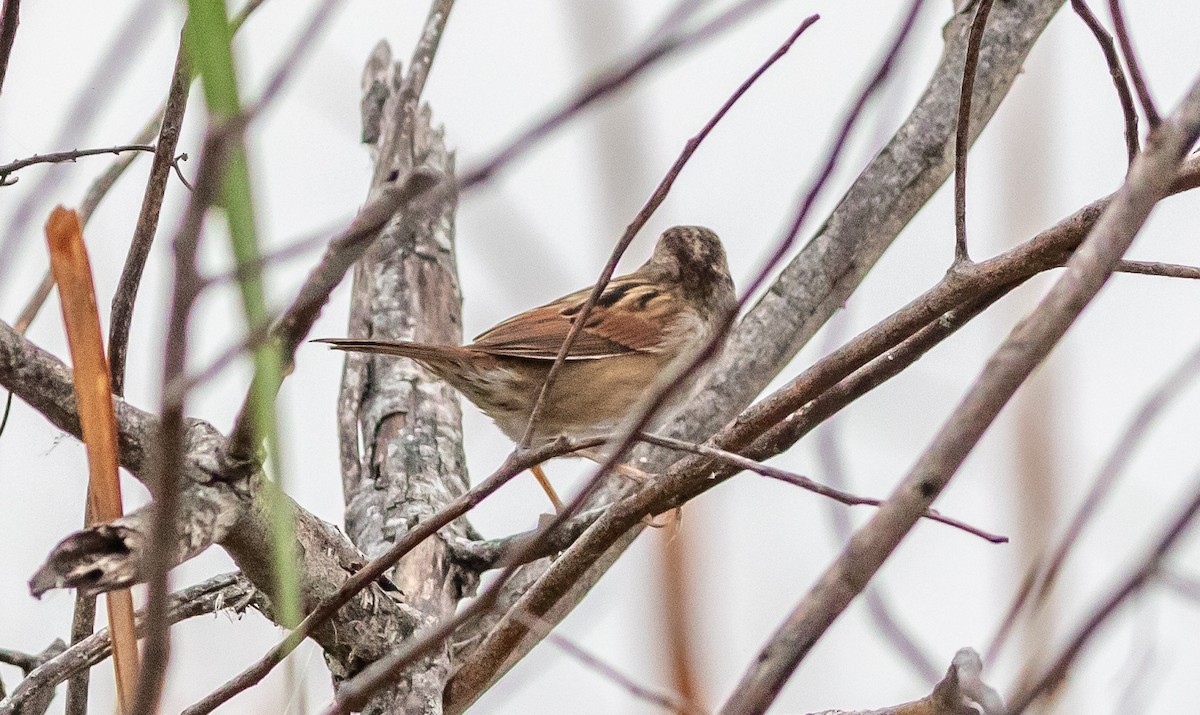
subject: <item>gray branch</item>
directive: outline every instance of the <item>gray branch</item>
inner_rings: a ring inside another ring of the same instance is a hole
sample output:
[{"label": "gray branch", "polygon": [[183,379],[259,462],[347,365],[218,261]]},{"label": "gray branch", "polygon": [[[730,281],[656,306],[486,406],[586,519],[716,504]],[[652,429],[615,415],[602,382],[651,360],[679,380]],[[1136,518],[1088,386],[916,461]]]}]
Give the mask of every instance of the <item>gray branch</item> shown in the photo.
[{"label": "gray branch", "polygon": [[914,510],[927,509],[948,483],[1012,395],[1057,344],[1074,321],[1104,285],[1159,200],[1168,195],[1186,154],[1200,134],[1200,79],[1196,79],[1179,110],[1149,133],[1144,149],[1131,166],[1125,184],[1116,193],[1088,237],[1067,262],[1066,269],[1029,317],[1018,324],[988,361],[984,369],[923,454],[874,517],[852,537],[846,547],[784,621],[760,653],[722,709],[724,715],[743,715],[765,712],[792,673],[822,635],[866,585],[917,521]]},{"label": "gray branch", "polygon": [[[460,403],[454,390],[409,360],[348,353],[338,403],[347,533],[366,555],[378,556],[420,521],[427,519],[469,488],[462,442]],[[394,219],[355,269],[349,332],[352,337],[461,344],[461,303],[454,252],[455,191],[442,191],[434,202]],[[363,135],[376,154],[375,188],[412,170],[414,161],[450,177],[454,172],[454,156],[446,149],[441,129],[432,127],[429,108],[419,106],[408,84],[422,81],[421,75],[404,77],[386,44],[378,45],[364,70]],[[431,622],[452,617],[460,599],[474,592],[479,576],[459,563],[446,540],[465,541],[471,535],[465,521],[460,519],[412,551],[395,566],[390,576],[412,606]],[[441,713],[442,690],[449,675],[449,653],[446,648],[412,667],[396,686],[367,706],[370,713]]]},{"label": "gray branch", "polygon": [[[44,712],[54,694],[55,687],[72,676],[101,662],[112,654],[108,629],[102,629],[68,648],[60,641],[43,655],[38,662],[9,698],[0,701],[0,715],[31,715]],[[229,608],[240,613],[251,605],[263,612],[269,612],[269,604],[260,592],[256,591],[245,578],[236,573],[218,576],[172,595],[168,608],[168,620],[172,623]],[[137,614],[139,631],[144,628],[144,612]]]},{"label": "gray branch", "polygon": [[982,662],[979,656],[973,649],[963,648],[956,654],[944,678],[939,682],[930,695],[918,701],[881,709],[865,711],[849,711],[839,710],[814,713],[809,715],[1003,715],[1005,711],[1001,697],[982,680]]},{"label": "gray branch", "polygon": [[[817,233],[754,308],[742,319],[702,389],[664,431],[669,435],[700,442],[726,424],[755,397],[846,300],[907,223],[951,174],[954,165],[953,142],[961,74],[970,14],[960,12],[945,26],[946,47],[926,90],[888,145],[870,162]],[[1028,52],[1064,0],[1013,0],[994,7],[982,46],[971,119],[972,141],[986,126],[1017,76]],[[573,548],[522,596],[516,607],[554,624],[563,619],[634,540],[642,526],[603,536],[604,548],[576,554]],[[446,712],[460,713],[540,640],[520,619],[502,617],[478,647],[465,653],[447,692]],[[651,472],[660,472],[676,458],[669,451],[655,450],[646,454],[650,462],[639,465]],[[952,257],[952,247],[947,243],[947,265]]]}]

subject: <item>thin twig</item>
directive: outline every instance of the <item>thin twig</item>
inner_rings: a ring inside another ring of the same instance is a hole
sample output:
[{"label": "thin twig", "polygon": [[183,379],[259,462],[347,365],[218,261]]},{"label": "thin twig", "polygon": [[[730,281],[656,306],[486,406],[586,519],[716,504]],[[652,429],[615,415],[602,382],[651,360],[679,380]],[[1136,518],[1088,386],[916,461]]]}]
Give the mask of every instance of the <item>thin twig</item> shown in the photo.
[{"label": "thin twig", "polygon": [[423,520],[405,534],[383,554],[367,563],[342,584],[335,593],[312,610],[288,636],[247,669],[184,711],[184,715],[203,715],[212,711],[239,693],[258,683],[309,635],[364,589],[385,575],[399,560],[427,538],[469,511],[521,472],[550,458],[603,444],[603,438],[576,442],[564,439],[521,453],[513,453],[491,476],[447,505],[437,513]]},{"label": "thin twig", "polygon": [[1160,123],[1161,119],[1150,94],[1146,80],[1141,70],[1124,17],[1120,0],[1109,0],[1109,7],[1117,38],[1136,93],[1146,116],[1149,127],[1153,129]]},{"label": "thin twig", "polygon": [[[98,205],[136,157],[138,153],[128,153],[115,160],[105,172],[92,183],[85,195],[78,212],[85,227]],[[46,275],[24,307],[14,327],[19,328],[23,325],[27,327],[37,315],[54,285],[47,269]],[[161,118],[167,111],[165,104],[153,116],[130,144],[146,144],[159,133]],[[250,0],[231,21],[231,29],[235,34],[248,18],[265,0]],[[193,188],[183,176],[178,163],[187,160],[188,155],[184,153],[174,158],[172,166],[181,182],[189,191]]]},{"label": "thin twig", "polygon": [[697,29],[652,43],[635,56],[603,72],[593,81],[578,90],[571,99],[526,130],[504,148],[475,167],[464,171],[459,178],[459,190],[464,193],[487,180],[595,102],[607,97],[659,63],[681,50],[690,49],[720,34],[773,0],[744,0]]},{"label": "thin twig", "polygon": [[[875,74],[869,80],[848,113],[819,174],[803,197],[790,225],[767,261],[738,301],[739,310],[759,288],[792,248],[813,205],[830,178],[851,133],[871,96],[882,86],[914,24],[923,0],[914,0],[901,26]],[[718,352],[732,323],[732,315],[724,325],[720,325],[708,343],[666,383],[654,391],[640,408],[629,416],[630,426],[573,502],[547,529],[571,516],[592,492],[603,477],[623,458],[640,431],[646,428],[664,402],[689,376],[702,367]],[[472,673],[472,677],[480,681],[480,689],[495,676],[495,669],[505,663],[510,652],[527,632],[523,625],[504,618],[472,655],[472,662],[487,673]]]},{"label": "thin twig", "polygon": [[[52,692],[56,685],[101,662],[111,654],[111,641],[108,629],[101,629],[40,665],[21,682],[8,699],[0,701],[0,715],[17,715],[24,712],[26,705],[41,693]],[[231,608],[239,609],[252,604],[259,606],[257,594],[246,578],[234,573],[214,577],[202,583],[182,590],[172,595],[168,618],[172,624],[190,618]],[[139,612],[138,632],[145,633],[145,613]]]},{"label": "thin twig", "polygon": [[[121,155],[112,161],[107,170],[94,180],[85,194],[78,211],[82,223],[86,227],[91,217],[102,201],[139,154],[134,151]],[[23,335],[37,316],[53,288],[53,278],[48,267],[41,282],[27,301],[14,325],[17,332]],[[157,132],[159,120],[157,116],[147,123],[131,143],[144,144],[153,139]]]},{"label": "thin twig", "polygon": [[532,552],[522,552],[522,547],[542,536],[540,530],[536,528],[528,531],[485,541],[462,539],[451,539],[449,543],[457,560],[467,567],[479,573],[519,561],[515,556],[522,555],[526,557],[525,563],[557,553],[567,548],[602,515],[605,507],[599,507],[578,514],[553,533],[549,534],[539,542],[540,550]]},{"label": "thin twig", "polygon": [[[937,683],[942,675],[937,665],[900,620],[885,592],[884,586],[877,581],[865,589],[863,598],[876,633],[898,653],[899,663],[905,665],[923,682]],[[828,419],[815,436],[816,456],[827,481],[834,487],[846,489],[850,484],[840,437],[839,422]],[[853,525],[848,511],[832,504],[828,510],[835,543],[845,543],[853,535]],[[834,336],[846,319],[846,314],[842,313],[837,323],[829,326],[829,342],[834,345],[842,339]]]},{"label": "thin twig", "polygon": [[[79,92],[71,107],[61,115],[63,119],[57,136],[51,145],[62,146],[74,144],[79,136],[89,128],[98,114],[101,105],[98,99],[116,97],[114,90],[130,67],[132,55],[154,34],[146,28],[152,26],[166,5],[156,0],[141,0],[128,14],[121,28],[101,57],[89,63],[94,69],[81,85],[89,88],[89,92]],[[36,178],[0,233],[0,284],[4,273],[15,264],[14,255],[30,224],[43,212],[41,207],[47,197],[53,197],[66,172],[46,171]]]},{"label": "thin twig", "polygon": [[843,612],[915,524],[919,514],[942,491],[1011,396],[1058,341],[1105,282],[1158,201],[1169,193],[1185,154],[1200,134],[1200,81],[1195,82],[1173,119],[1152,131],[1148,147],[1135,162],[1125,182],[1089,236],[1067,263],[1066,273],[1055,283],[1034,313],[1017,326],[988,363],[978,379],[918,461],[885,504],[857,534],[766,645],[761,658],[750,667],[722,711],[750,715],[762,712],[772,703],[791,674],[839,614]]},{"label": "thin twig", "polygon": [[1071,5],[1076,14],[1082,19],[1097,41],[1104,56],[1113,83],[1117,93],[1124,118],[1125,138],[1129,163],[1131,164],[1140,149],[1138,130],[1138,117],[1131,90],[1120,64],[1120,60],[1113,39],[1096,17],[1084,0],[1071,0]]},{"label": "thin twig", "polygon": [[174,282],[163,361],[161,406],[156,447],[151,456],[150,472],[156,485],[153,518],[150,529],[150,546],[146,551],[146,568],[149,584],[146,624],[148,639],[138,683],[133,715],[151,715],[157,710],[170,653],[169,623],[167,613],[168,588],[167,575],[172,566],[181,479],[185,459],[184,414],[186,393],[167,391],[166,387],[185,373],[189,340],[188,325],[192,309],[201,289],[197,260],[199,241],[208,208],[216,202],[225,173],[230,147],[219,130],[209,130],[200,158],[197,183],[172,242],[174,250]]},{"label": "thin twig", "polygon": [[144,269],[157,228],[158,222],[187,104],[192,77],[192,71],[181,35],[171,81],[160,126],[155,152],[133,236],[111,304],[108,357],[115,395],[124,395],[127,351],[134,307]]},{"label": "thin twig", "polygon": [[0,92],[3,85],[14,44],[16,32],[19,24],[20,0],[4,0],[3,8],[0,15]]},{"label": "thin twig", "polygon": [[1092,482],[1091,486],[1053,551],[1043,565],[1035,563],[1014,598],[988,648],[988,663],[997,660],[1011,630],[1022,610],[1032,597],[1035,605],[1041,605],[1053,588],[1065,562],[1082,533],[1112,490],[1118,478],[1131,461],[1138,448],[1167,407],[1180,397],[1191,382],[1200,376],[1200,344],[1155,387],[1142,403],[1115,443]]},{"label": "thin twig", "polygon": [[1118,265],[1116,271],[1125,273],[1155,276],[1189,279],[1200,279],[1200,267],[1176,264],[1130,260],[1123,260]]},{"label": "thin twig", "polygon": [[587,668],[595,672],[619,686],[636,698],[674,713],[685,715],[706,715],[707,711],[687,700],[678,698],[666,693],[659,692],[638,683],[622,673],[614,667],[570,640],[554,632],[552,624],[529,614],[517,612],[516,617],[522,619],[531,630],[539,631],[544,639],[578,661]]},{"label": "thin twig", "polygon": [[[817,482],[810,478],[751,459],[745,456],[707,445],[690,442],[666,436],[643,433],[638,435],[639,440],[667,448],[711,457],[757,474],[788,483],[849,506],[861,505],[880,506],[884,500],[858,495]],[[987,532],[956,519],[944,516],[931,508],[922,513],[922,517],[948,525],[984,539],[992,543],[1008,543],[1008,537]]]},{"label": "thin twig", "polygon": [[155,147],[151,145],[139,144],[129,144],[101,148],[65,151],[36,155],[0,166],[0,186],[7,186],[17,183],[17,178],[9,178],[11,174],[24,168],[38,164],[53,163],[74,162],[79,158],[107,154],[118,154],[135,151],[146,152],[155,152]]},{"label": "thin twig", "polygon": [[975,80],[984,30],[994,0],[979,0],[969,32],[965,54],[963,74],[960,86],[960,96],[955,139],[955,180],[954,185],[955,207],[955,247],[954,266],[970,263],[967,241],[966,216],[966,198],[967,158],[970,140],[970,119]]},{"label": "thin twig", "polygon": [[577,337],[584,327],[591,312],[612,277],[623,254],[637,234],[665,199],[675,181],[698,147],[733,106],[768,69],[784,56],[804,31],[819,19],[819,15],[812,15],[804,20],[780,46],[737,88],[697,134],[687,141],[683,150],[619,239],[591,292],[580,307],[564,340],[544,380],[520,442],[522,449],[530,446],[537,422],[544,408],[549,392]]},{"label": "thin twig", "polygon": [[1032,683],[1024,683],[1010,701],[1007,715],[1020,715],[1040,696],[1051,691],[1060,684],[1067,675],[1085,646],[1123,603],[1153,578],[1164,559],[1170,552],[1180,537],[1184,535],[1200,510],[1200,483],[1194,489],[1191,498],[1142,561],[1140,566],[1115,589],[1093,612],[1055,659]]}]

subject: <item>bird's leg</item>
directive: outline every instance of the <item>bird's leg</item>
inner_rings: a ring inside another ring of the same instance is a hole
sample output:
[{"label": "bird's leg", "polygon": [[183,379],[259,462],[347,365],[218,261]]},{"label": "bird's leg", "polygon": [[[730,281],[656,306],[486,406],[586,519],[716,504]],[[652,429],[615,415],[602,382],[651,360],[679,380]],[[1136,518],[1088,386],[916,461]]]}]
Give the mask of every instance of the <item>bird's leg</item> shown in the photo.
[{"label": "bird's leg", "polygon": [[[625,477],[641,485],[648,483],[652,479],[652,475],[642,470],[627,464],[617,463],[611,469],[612,472]],[[603,454],[590,449],[576,451],[576,455],[590,460],[599,464],[603,464],[606,458]]]},{"label": "bird's leg", "polygon": [[561,512],[563,508],[563,503],[552,486],[540,464],[530,468],[530,470],[537,480],[554,506],[556,513]]},{"label": "bird's leg", "polygon": [[[612,467],[612,472],[625,477],[640,485],[644,485],[652,481],[653,475],[630,465],[618,463]],[[666,515],[660,520],[654,517],[647,517],[643,519],[644,523],[653,528],[661,528],[672,525],[677,526],[680,521],[681,510],[677,509]],[[604,463],[605,459],[604,455],[593,450],[578,450],[576,455],[600,464]]]}]

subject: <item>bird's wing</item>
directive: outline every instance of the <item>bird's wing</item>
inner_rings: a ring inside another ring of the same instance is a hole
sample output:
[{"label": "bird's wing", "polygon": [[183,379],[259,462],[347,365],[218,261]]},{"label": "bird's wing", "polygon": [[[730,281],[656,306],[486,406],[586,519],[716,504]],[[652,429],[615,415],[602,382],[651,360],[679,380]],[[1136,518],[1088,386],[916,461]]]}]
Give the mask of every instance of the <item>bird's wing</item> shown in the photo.
[{"label": "bird's wing", "polygon": [[[636,352],[654,352],[660,348],[665,330],[678,308],[676,299],[636,273],[611,280],[590,312],[583,328],[572,345],[568,360],[594,359]],[[553,302],[512,317],[477,337],[471,347],[492,354],[534,359],[551,360],[555,358],[591,289],[589,288],[563,297]]]}]

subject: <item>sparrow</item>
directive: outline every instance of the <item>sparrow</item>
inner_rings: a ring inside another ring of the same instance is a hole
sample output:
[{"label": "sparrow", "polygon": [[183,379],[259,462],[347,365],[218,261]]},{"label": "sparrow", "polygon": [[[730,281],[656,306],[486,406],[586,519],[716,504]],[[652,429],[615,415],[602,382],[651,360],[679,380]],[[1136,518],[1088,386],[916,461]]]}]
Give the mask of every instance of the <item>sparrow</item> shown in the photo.
[{"label": "sparrow", "polygon": [[[607,435],[615,431],[633,407],[650,394],[659,376],[673,366],[694,357],[733,315],[738,305],[723,246],[715,232],[699,226],[677,226],[663,231],[650,258],[634,272],[613,278],[603,290],[567,354],[532,432],[532,447],[560,437],[583,438]],[[415,361],[455,388],[492,419],[511,440],[520,442],[548,372],[593,287],[587,287],[509,318],[481,334],[470,345],[456,346],[363,339],[317,339],[339,350],[404,357]],[[562,505],[539,466],[531,470],[558,510]],[[673,404],[685,399],[697,375],[676,391]]]}]

